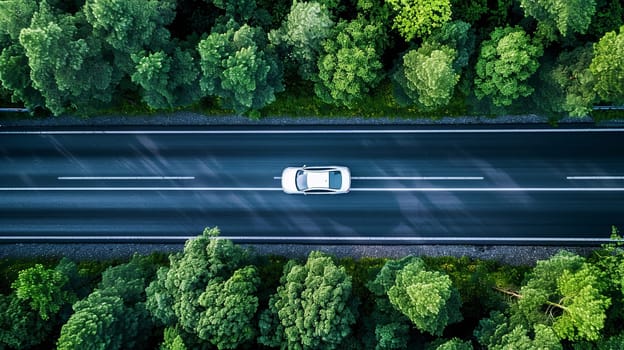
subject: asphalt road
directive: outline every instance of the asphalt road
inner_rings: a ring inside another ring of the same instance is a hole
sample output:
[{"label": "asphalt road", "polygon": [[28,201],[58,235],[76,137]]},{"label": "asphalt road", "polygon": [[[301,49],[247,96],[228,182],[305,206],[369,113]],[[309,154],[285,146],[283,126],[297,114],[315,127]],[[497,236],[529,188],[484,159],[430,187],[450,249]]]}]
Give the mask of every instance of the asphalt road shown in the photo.
[{"label": "asphalt road", "polygon": [[[182,130],[32,131],[0,131],[0,242],[60,241],[177,242],[200,234],[204,227],[219,226],[222,236],[245,242],[388,243],[556,244],[561,245],[597,244],[608,240],[612,225],[624,227],[624,129],[453,130],[275,129],[193,129]],[[281,191],[279,178],[284,167],[306,165],[348,165],[353,176],[351,193],[344,195],[286,195]]]}]

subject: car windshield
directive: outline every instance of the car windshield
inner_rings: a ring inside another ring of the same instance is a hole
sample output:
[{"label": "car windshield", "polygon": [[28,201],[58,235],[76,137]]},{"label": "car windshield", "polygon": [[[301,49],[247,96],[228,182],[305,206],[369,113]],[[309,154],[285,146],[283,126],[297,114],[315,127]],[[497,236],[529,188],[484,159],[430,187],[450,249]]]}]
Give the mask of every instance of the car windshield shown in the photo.
[{"label": "car windshield", "polygon": [[307,189],[307,175],[304,171],[300,170],[296,172],[296,186],[298,190],[302,191]]},{"label": "car windshield", "polygon": [[340,171],[333,171],[329,172],[329,187],[337,190],[341,188],[342,182],[342,177]]}]

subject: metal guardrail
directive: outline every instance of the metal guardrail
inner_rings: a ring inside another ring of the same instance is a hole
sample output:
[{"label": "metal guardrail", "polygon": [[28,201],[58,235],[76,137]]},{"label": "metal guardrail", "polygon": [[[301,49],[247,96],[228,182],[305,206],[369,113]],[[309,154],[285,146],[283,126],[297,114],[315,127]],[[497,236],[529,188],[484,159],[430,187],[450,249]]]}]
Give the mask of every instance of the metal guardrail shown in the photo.
[{"label": "metal guardrail", "polygon": [[624,110],[624,106],[593,106],[593,110]]},{"label": "metal guardrail", "polygon": [[10,108],[6,107],[4,108],[0,107],[0,112],[29,112],[31,111],[27,108]]}]

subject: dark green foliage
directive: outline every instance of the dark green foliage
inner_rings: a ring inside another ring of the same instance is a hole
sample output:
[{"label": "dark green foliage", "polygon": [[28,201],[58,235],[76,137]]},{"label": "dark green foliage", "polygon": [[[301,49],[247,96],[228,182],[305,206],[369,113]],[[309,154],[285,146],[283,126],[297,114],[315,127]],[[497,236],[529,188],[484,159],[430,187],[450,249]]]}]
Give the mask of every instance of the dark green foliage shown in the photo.
[{"label": "dark green foliage", "polygon": [[596,0],[596,10],[589,26],[588,34],[592,34],[593,40],[597,40],[603,36],[606,32],[617,30],[620,26],[624,24],[624,3],[620,0]]},{"label": "dark green foliage", "polygon": [[19,299],[15,293],[8,295],[0,294],[0,349],[4,349],[5,347],[17,349],[28,349],[40,344],[51,334],[54,324],[41,318],[38,311],[30,308],[28,304]]},{"label": "dark green foliage", "polygon": [[131,74],[134,66],[131,59],[131,55],[147,49],[156,51],[164,47],[169,40],[169,31],[164,27],[173,21],[175,13],[175,1],[171,0],[87,0],[84,7],[84,13],[87,21],[93,28],[94,37],[105,42],[112,47],[115,57],[115,67],[125,74]]},{"label": "dark green foliage", "polygon": [[200,85],[203,92],[209,95],[220,97],[222,108],[233,109],[240,114],[251,110],[260,109],[275,100],[275,93],[283,91],[282,81],[282,70],[276,55],[272,47],[266,45],[266,35],[261,29],[251,27],[247,25],[240,26],[231,20],[224,28],[224,32],[214,32],[199,43],[198,50],[201,58],[200,65],[203,74],[200,79]]},{"label": "dark green foliage", "polygon": [[436,43],[447,46],[453,49],[457,52],[453,65],[454,69],[458,72],[468,65],[469,60],[475,49],[475,36],[474,31],[468,23],[461,21],[454,21],[446,23],[440,28],[436,30],[427,38],[427,42]]},{"label": "dark green foliage", "polygon": [[551,111],[555,113],[561,113],[575,117],[585,117],[592,111],[592,107],[596,100],[596,94],[594,89],[595,83],[595,79],[589,67],[593,57],[593,49],[591,44],[586,46],[577,48],[570,52],[562,52],[559,56],[554,64],[545,64],[539,75],[542,88],[534,95],[539,105],[546,111]]},{"label": "dark green foliage", "polygon": [[169,55],[162,51],[148,54],[144,52],[131,56],[136,65],[136,70],[132,75],[132,81],[142,87],[143,101],[152,109],[170,109],[190,105],[198,101],[202,95],[199,86],[199,69],[197,61],[192,52],[176,47],[173,53]]},{"label": "dark green foliage", "polygon": [[74,304],[74,313],[63,326],[57,344],[58,349],[101,349],[142,348],[146,347],[146,341],[151,333],[152,323],[145,306],[145,288],[154,276],[157,267],[150,258],[135,256],[129,263],[111,267],[104,271],[102,275],[102,280],[98,288],[86,298]]},{"label": "dark green foliage", "polygon": [[624,103],[624,26],[621,26],[618,34],[614,31],[606,33],[594,47],[594,52],[593,59],[590,65],[590,71],[594,75],[596,83],[595,90],[602,100],[609,102],[620,103]]},{"label": "dark green foliage", "polygon": [[344,268],[336,266],[331,258],[319,252],[311,252],[305,265],[300,265],[293,261],[289,261],[284,268],[284,273],[276,293],[269,302],[269,309],[262,313],[260,319],[260,329],[261,335],[258,339],[259,343],[269,346],[281,346],[286,348],[305,349],[336,349],[349,334],[351,330],[351,325],[355,322],[356,302],[352,297],[352,285],[351,278],[346,272]]},{"label": "dark green foliage", "polygon": [[30,67],[30,76],[34,87],[41,92],[45,100],[46,107],[56,115],[74,111],[85,113],[97,106],[96,101],[107,103],[111,101],[112,95],[112,76],[113,68],[102,56],[100,43],[82,30],[86,24],[82,15],[57,15],[43,0],[34,16],[31,25],[20,32],[19,41],[24,48]]},{"label": "dark green foliage", "polygon": [[459,0],[451,0],[451,7],[452,17],[454,20],[458,20],[466,22],[470,24],[474,24],[481,19],[482,16],[488,13],[488,0],[475,0],[471,1]]},{"label": "dark green foliage", "polygon": [[490,39],[483,42],[480,51],[479,57],[476,66],[475,93],[479,100],[489,96],[495,106],[510,106],[515,99],[528,96],[535,90],[526,82],[536,71],[539,65],[538,60],[543,54],[541,44],[531,39],[521,27],[506,27],[497,29],[491,33]]},{"label": "dark green foliage", "polygon": [[484,319],[480,321],[478,326],[474,333],[475,337],[481,345],[490,350],[520,349],[533,350],[549,349],[550,350],[561,350],[563,348],[559,340],[550,327],[539,324],[535,324],[533,331],[529,331],[522,325],[513,326],[505,315],[499,312],[492,312],[489,318]]},{"label": "dark green foliage", "polygon": [[4,48],[0,55],[0,78],[3,87],[11,93],[11,101],[15,103],[23,103],[25,107],[29,108],[33,110],[38,107],[44,107],[44,99],[40,92],[33,87],[30,75],[30,68],[28,64],[28,59],[23,47],[17,43]]},{"label": "dark green foliage", "polygon": [[342,21],[338,23],[334,30],[333,36],[324,41],[322,51],[318,61],[319,75],[314,87],[316,95],[326,103],[340,106],[353,107],[358,103],[380,82],[382,76],[381,50],[385,42],[383,29],[380,23],[371,23],[361,18],[351,21]]},{"label": "dark green foliage", "polygon": [[521,0],[520,5],[528,16],[534,17],[539,23],[539,25],[545,27],[543,30],[547,32],[558,31],[563,37],[578,33],[585,34],[595,11],[595,0]]}]

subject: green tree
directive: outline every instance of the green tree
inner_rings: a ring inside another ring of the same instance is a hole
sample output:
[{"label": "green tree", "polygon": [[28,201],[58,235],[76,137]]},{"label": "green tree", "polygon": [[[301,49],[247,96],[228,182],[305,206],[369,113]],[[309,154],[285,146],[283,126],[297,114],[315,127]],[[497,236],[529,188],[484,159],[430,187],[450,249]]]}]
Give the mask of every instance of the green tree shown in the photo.
[{"label": "green tree", "polygon": [[563,37],[576,33],[584,34],[587,30],[595,11],[596,7],[595,0],[521,0],[520,5],[528,16],[534,17],[539,22],[539,26],[543,26],[546,32],[551,32],[556,29]]},{"label": "green tree", "polygon": [[490,39],[483,42],[476,66],[475,89],[476,96],[481,100],[488,95],[496,106],[509,106],[516,98],[529,96],[535,90],[528,83],[528,79],[535,73],[539,65],[538,59],[542,56],[543,52],[541,45],[530,38],[521,27],[507,27],[502,29],[498,28],[491,33]]},{"label": "green tree", "polygon": [[136,69],[131,77],[133,82],[141,86],[143,101],[152,109],[170,109],[193,104],[201,98],[201,90],[199,86],[199,70],[196,59],[191,52],[176,47],[172,55],[169,55],[163,51],[148,53],[135,54],[131,56],[136,65]]},{"label": "green tree", "polygon": [[74,303],[76,296],[64,289],[65,285],[69,281],[69,277],[55,269],[46,269],[42,264],[37,264],[33,267],[20,271],[17,279],[12,285],[18,299],[29,303],[30,307],[39,312],[40,317],[44,320],[49,320],[51,316],[59,312],[63,305]]},{"label": "green tree", "polygon": [[504,350],[508,349],[529,350],[540,350],[544,349],[555,350],[562,350],[563,348],[558,338],[550,327],[540,324],[536,324],[530,333],[523,325],[513,326],[505,315],[497,311],[490,313],[490,317],[480,321],[478,326],[474,333],[475,337],[480,344],[490,350]]},{"label": "green tree", "polygon": [[281,284],[274,295],[270,298],[269,309],[262,313],[260,319],[260,327],[261,335],[257,340],[262,344],[269,346],[279,346],[290,349],[336,349],[349,334],[351,325],[355,323],[356,305],[352,295],[352,284],[351,277],[346,273],[345,268],[336,266],[331,258],[319,252],[311,252],[305,265],[299,265],[291,260],[284,268],[284,274],[281,279]]},{"label": "green tree", "polygon": [[410,41],[416,37],[422,37],[431,34],[432,30],[441,26],[451,19],[451,5],[450,0],[387,0],[396,13],[393,23],[393,28],[397,29],[400,34],[406,41]]},{"label": "green tree", "polygon": [[102,280],[97,288],[86,298],[74,304],[74,312],[61,329],[61,334],[57,342],[58,349],[98,349],[145,348],[147,339],[151,332],[152,323],[145,306],[145,288],[154,276],[156,267],[149,258],[134,256],[130,262],[109,268],[102,273]]},{"label": "green tree", "polygon": [[457,52],[448,46],[432,45],[426,43],[417,50],[411,50],[403,56],[403,62],[393,76],[393,79],[397,85],[397,100],[404,104],[417,104],[421,110],[434,110],[446,106],[452,98],[455,86],[459,80],[459,76],[452,67]]},{"label": "green tree", "polygon": [[11,101],[15,103],[23,102],[26,108],[33,110],[38,107],[43,107],[45,103],[44,99],[40,92],[34,88],[30,75],[30,69],[25,50],[19,43],[5,47],[0,54],[0,80],[4,88],[10,91],[11,95]]},{"label": "green tree", "polygon": [[20,32],[24,28],[29,27],[33,16],[39,8],[37,0],[5,0],[0,2],[0,33],[9,37],[10,41],[14,43],[18,41]]},{"label": "green tree", "polygon": [[283,91],[282,78],[282,70],[276,55],[272,47],[266,45],[266,35],[261,29],[251,27],[247,25],[240,26],[231,20],[225,27],[226,31],[222,33],[214,32],[199,43],[198,50],[201,57],[200,65],[203,73],[200,79],[200,85],[203,92],[207,94],[219,97],[222,107],[229,109],[233,109],[240,114],[250,110],[257,110],[269,104],[275,100],[275,93]]},{"label": "green tree", "polygon": [[205,310],[199,322],[199,338],[207,339],[219,349],[235,349],[240,344],[253,340],[256,334],[255,329],[252,325],[252,320],[258,307],[258,298],[254,295],[260,282],[255,266],[247,266],[234,272],[230,278],[222,282],[215,280],[208,284],[205,290],[199,297],[199,303]]},{"label": "green tree", "polygon": [[246,265],[249,260],[249,255],[247,251],[235,245],[230,241],[217,238],[219,232],[217,228],[205,230],[201,236],[186,242],[184,252],[170,256],[170,267],[164,267],[159,270],[157,279],[147,288],[147,307],[151,315],[167,326],[180,326],[180,335],[188,347],[207,341],[220,348],[235,348],[247,342],[255,332],[251,322],[259,302],[254,295],[258,281],[253,267]]},{"label": "green tree", "polygon": [[160,347],[160,350],[188,350],[184,342],[182,337],[179,333],[177,329],[173,327],[167,327],[164,331],[164,338],[163,342]]},{"label": "green tree", "polygon": [[537,262],[536,266],[532,271],[525,285],[520,289],[519,293],[507,292],[517,298],[517,302],[513,309],[512,320],[515,324],[526,325],[542,324],[550,327],[560,339],[567,339],[572,341],[583,340],[596,340],[600,338],[606,315],[606,311],[610,304],[610,299],[603,295],[599,271],[582,257],[565,251],[562,251],[549,259]]},{"label": "green tree", "polygon": [[597,40],[602,37],[606,33],[610,31],[617,30],[620,26],[624,24],[624,4],[618,0],[596,0],[596,10],[590,24],[587,32]]},{"label": "green tree", "polygon": [[24,47],[30,68],[30,76],[34,87],[41,92],[45,100],[46,107],[56,115],[69,111],[76,111],[81,114],[91,110],[97,106],[96,101],[107,103],[111,101],[113,89],[111,85],[112,67],[103,57],[100,48],[100,43],[83,30],[86,25],[83,16],[79,13],[75,15],[55,15],[47,3],[43,0],[38,11],[34,15],[31,26],[22,30],[19,37],[20,44]]},{"label": "green tree", "polygon": [[368,282],[366,286],[373,295],[375,303],[373,312],[374,330],[376,342],[375,347],[378,350],[393,349],[406,349],[409,338],[409,331],[411,327],[411,321],[391,304],[388,296],[388,292],[395,284],[397,273],[402,270],[405,266],[411,263],[421,261],[415,257],[410,256],[397,260],[388,260],[377,274],[374,279]]},{"label": "green tree", "polygon": [[131,59],[131,55],[145,49],[156,51],[160,50],[168,42],[170,34],[165,27],[173,21],[175,14],[174,10],[176,2],[172,0],[85,0],[84,11],[87,22],[92,26],[94,37],[105,42],[112,47],[115,58],[115,64],[122,74],[132,74],[134,65]]},{"label": "green tree", "polygon": [[28,349],[40,344],[49,337],[53,330],[54,324],[41,318],[38,311],[31,308],[28,304],[17,298],[16,293],[8,295],[0,294],[0,334],[0,349],[10,348],[15,349]]},{"label": "green tree", "polygon": [[418,329],[433,335],[441,335],[446,325],[463,320],[460,312],[461,300],[458,292],[452,285],[450,278],[446,275],[436,271],[427,271],[422,260],[416,260],[397,272],[395,283],[388,291],[390,302],[413,322]]},{"label": "green tree", "polygon": [[540,72],[540,79],[542,87],[537,93],[535,97],[542,108],[547,111],[551,111],[557,113],[564,113],[574,117],[583,117],[589,115],[596,100],[595,85],[595,79],[589,68],[593,55],[593,50],[592,45],[585,45],[585,46],[577,48],[570,52],[562,52],[559,56],[554,64],[545,64],[543,68]]},{"label": "green tree", "polygon": [[353,107],[366,96],[366,94],[378,84],[382,77],[381,49],[383,40],[379,38],[384,36],[381,25],[376,23],[369,23],[361,18],[351,21],[342,21],[335,27],[333,36],[324,41],[322,52],[318,61],[319,75],[314,87],[316,95],[326,103],[340,106]]},{"label": "green tree", "polygon": [[425,42],[434,43],[447,46],[457,51],[457,54],[453,64],[454,69],[458,72],[463,68],[468,65],[470,57],[473,53],[475,49],[475,35],[469,23],[457,20],[459,21],[448,22],[438,29],[434,30],[431,36],[429,36]]},{"label": "green tree", "polygon": [[593,74],[596,80],[596,91],[602,100],[611,102],[620,103],[624,103],[624,26],[621,26],[618,34],[614,31],[606,33],[594,46],[594,56],[590,66],[590,70]]},{"label": "green tree", "polygon": [[269,33],[269,38],[272,44],[278,47],[284,47],[279,51],[283,51],[283,56],[287,67],[294,67],[302,78],[308,80],[313,80],[318,74],[317,61],[321,48],[322,41],[327,38],[330,34],[334,25],[329,12],[327,8],[314,1],[310,2],[296,2],[295,0],[286,19],[278,30],[274,30]]}]

